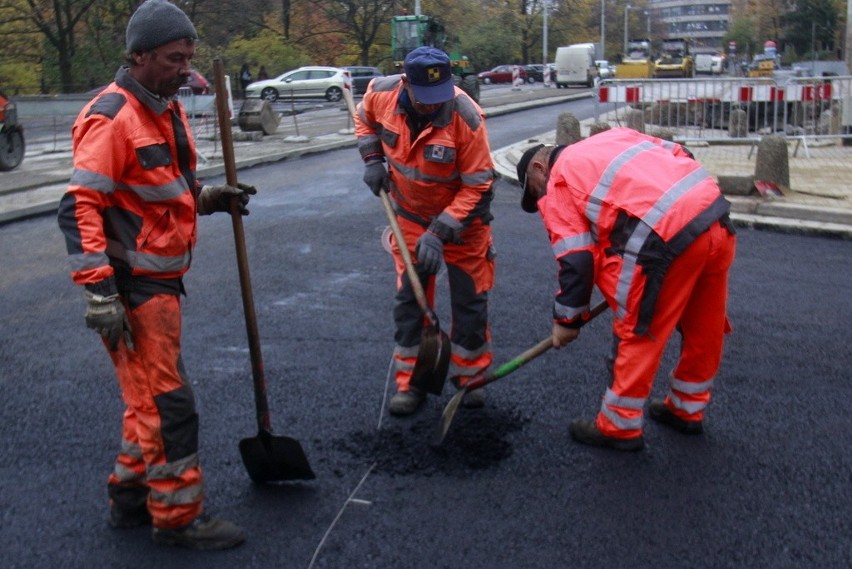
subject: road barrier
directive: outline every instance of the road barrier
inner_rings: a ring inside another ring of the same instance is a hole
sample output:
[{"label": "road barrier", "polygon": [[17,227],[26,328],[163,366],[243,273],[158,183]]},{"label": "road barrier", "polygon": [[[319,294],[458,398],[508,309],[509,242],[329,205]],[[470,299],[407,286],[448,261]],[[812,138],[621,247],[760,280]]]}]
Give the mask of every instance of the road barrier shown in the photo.
[{"label": "road barrier", "polygon": [[720,77],[674,80],[652,79],[609,79],[600,81],[597,86],[596,119],[601,121],[606,113],[609,120],[634,126],[665,129],[678,141],[729,141],[736,139],[752,143],[767,134],[783,135],[807,150],[810,143],[821,140],[839,143],[852,139],[852,76],[834,77],[729,78]]},{"label": "road barrier", "polygon": [[702,162],[733,176],[753,176],[758,143],[769,134],[787,139],[791,187],[838,199],[846,195],[841,189],[852,181],[852,76],[796,77],[771,78],[713,77],[684,79],[609,79],[598,82],[594,120],[616,126],[626,126],[651,134],[686,144]]}]

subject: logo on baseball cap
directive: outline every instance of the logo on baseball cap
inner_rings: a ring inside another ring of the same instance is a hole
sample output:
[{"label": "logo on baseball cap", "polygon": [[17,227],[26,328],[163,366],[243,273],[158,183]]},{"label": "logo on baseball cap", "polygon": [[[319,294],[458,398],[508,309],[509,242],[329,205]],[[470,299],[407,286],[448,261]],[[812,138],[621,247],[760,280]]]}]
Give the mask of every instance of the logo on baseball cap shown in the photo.
[{"label": "logo on baseball cap", "polygon": [[425,46],[414,49],[406,56],[403,67],[408,82],[412,87],[417,102],[423,104],[440,104],[453,99],[455,94],[449,57],[446,53],[439,49],[432,47]]}]

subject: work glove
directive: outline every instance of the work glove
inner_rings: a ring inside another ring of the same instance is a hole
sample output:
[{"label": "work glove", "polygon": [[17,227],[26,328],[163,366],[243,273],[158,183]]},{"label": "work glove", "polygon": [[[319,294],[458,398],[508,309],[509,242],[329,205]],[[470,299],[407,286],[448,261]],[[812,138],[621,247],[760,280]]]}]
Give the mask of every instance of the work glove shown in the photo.
[{"label": "work glove", "polygon": [[248,215],[249,211],[246,208],[251,196],[257,193],[256,188],[246,184],[238,183],[236,188],[230,185],[212,186],[204,185],[199,194],[197,201],[197,210],[199,215],[209,215],[215,212],[230,212],[231,197],[238,197],[238,209],[242,215]]},{"label": "work glove", "polygon": [[426,231],[416,242],[416,248],[417,262],[420,269],[429,274],[436,274],[440,268],[443,257],[444,242],[435,234],[430,231]]},{"label": "work glove", "polygon": [[110,351],[117,351],[119,340],[123,337],[129,350],[135,350],[132,340],[132,330],[123,305],[120,300],[118,294],[103,296],[84,290],[87,307],[85,318],[87,327],[93,329],[108,341]]},{"label": "work glove", "polygon": [[380,191],[388,187],[389,183],[389,178],[388,173],[383,162],[379,160],[373,160],[366,163],[363,180],[371,190],[375,196],[379,196]]}]

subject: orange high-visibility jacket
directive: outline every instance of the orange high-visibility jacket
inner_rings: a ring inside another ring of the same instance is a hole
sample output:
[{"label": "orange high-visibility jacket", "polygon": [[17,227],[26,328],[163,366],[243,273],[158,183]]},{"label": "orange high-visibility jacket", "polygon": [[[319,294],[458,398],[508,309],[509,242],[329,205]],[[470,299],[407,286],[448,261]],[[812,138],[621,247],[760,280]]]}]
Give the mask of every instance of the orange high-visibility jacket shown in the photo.
[{"label": "orange high-visibility jacket", "polygon": [[196,154],[187,117],[180,103],[156,98],[140,86],[123,66],[117,73],[115,81],[83,108],[72,129],[74,160],[69,188],[60,203],[59,224],[65,236],[74,283],[94,284],[114,276],[114,265],[128,270],[132,276],[172,279],[182,276],[189,267],[196,236]]},{"label": "orange high-visibility jacket", "polygon": [[405,111],[398,102],[404,86],[399,75],[373,79],[359,106],[355,121],[359,152],[365,160],[386,158],[391,180],[391,196],[397,201],[396,208],[401,215],[427,226],[436,218],[455,231],[460,231],[474,219],[490,220],[491,187],[494,179],[494,170],[483,113],[480,107],[456,86],[454,99],[442,105],[428,126],[413,140]]},{"label": "orange high-visibility jacket", "polygon": [[559,289],[554,306],[554,320],[564,324],[577,326],[588,311],[592,285],[596,283],[604,295],[616,308],[616,315],[638,333],[644,333],[652,316],[658,290],[671,261],[715,222],[722,220],[726,223],[730,205],[722,195],[714,179],[678,144],[647,136],[628,128],[614,128],[555,151],[559,153],[552,162],[546,193],[537,203],[559,265]]}]

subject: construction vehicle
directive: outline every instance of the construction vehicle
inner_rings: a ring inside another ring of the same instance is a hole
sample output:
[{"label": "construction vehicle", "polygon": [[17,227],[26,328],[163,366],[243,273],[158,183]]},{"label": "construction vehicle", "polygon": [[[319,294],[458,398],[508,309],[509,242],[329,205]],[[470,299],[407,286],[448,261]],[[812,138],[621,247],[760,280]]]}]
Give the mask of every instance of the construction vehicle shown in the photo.
[{"label": "construction vehicle", "polygon": [[661,55],[656,61],[654,67],[654,78],[685,78],[694,77],[695,71],[694,60],[690,53],[689,42],[686,38],[663,39],[662,46]]},{"label": "construction vehicle", "polygon": [[415,15],[405,14],[393,17],[391,30],[392,56],[395,67],[401,72],[405,57],[409,52],[418,47],[427,46],[435,47],[444,51],[449,55],[452,69],[454,83],[478,103],[480,95],[480,88],[476,72],[468,57],[454,52],[449,49],[447,35],[443,24],[433,17],[420,14],[417,9]]},{"label": "construction vehicle", "polygon": [[24,156],[25,146],[22,126],[18,122],[16,104],[8,99],[4,93],[0,92],[0,171],[8,171],[13,169],[21,163]]},{"label": "construction vehicle", "polygon": [[628,42],[627,47],[627,53],[624,54],[621,63],[617,64],[615,68],[615,79],[648,78],[653,77],[654,67],[654,63],[651,53],[651,45],[649,39],[636,39]]}]

